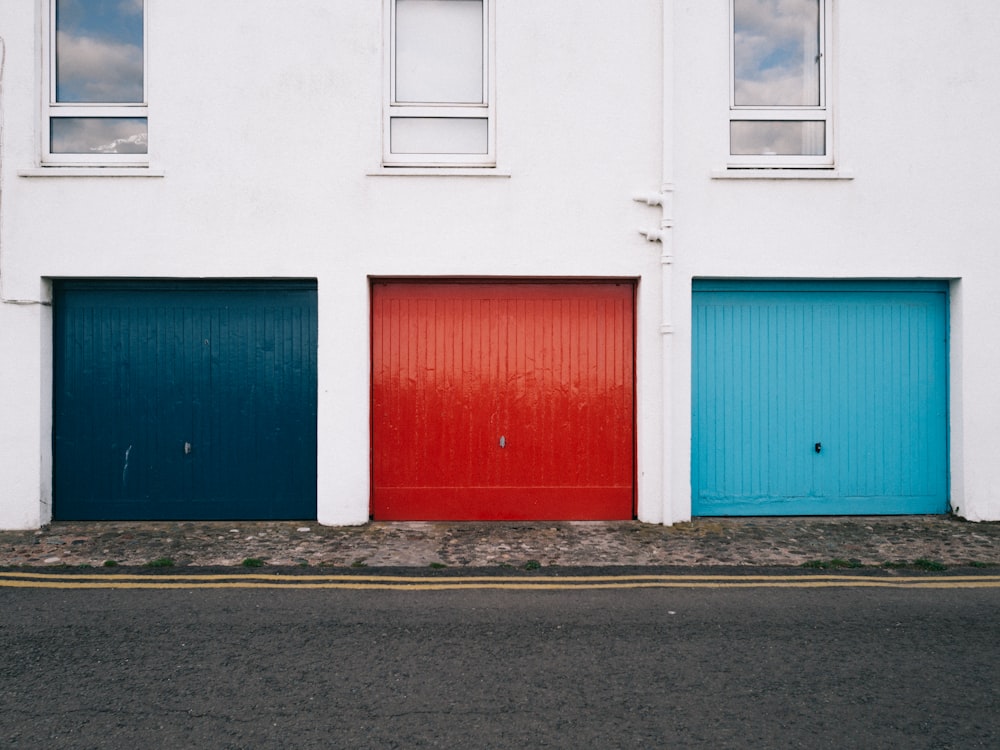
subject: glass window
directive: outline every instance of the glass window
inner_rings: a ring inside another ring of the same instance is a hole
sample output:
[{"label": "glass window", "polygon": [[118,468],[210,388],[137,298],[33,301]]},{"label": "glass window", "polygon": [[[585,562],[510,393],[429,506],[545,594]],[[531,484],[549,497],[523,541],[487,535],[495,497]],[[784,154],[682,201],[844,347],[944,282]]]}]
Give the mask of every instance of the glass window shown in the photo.
[{"label": "glass window", "polygon": [[828,46],[826,41],[830,0],[731,0],[731,67],[730,166],[758,166],[815,167],[832,166],[831,142],[831,121],[827,99]]},{"label": "glass window", "polygon": [[488,149],[488,124],[486,119],[460,118],[390,118],[390,136],[393,154],[486,154]]},{"label": "glass window", "polygon": [[65,103],[98,103],[119,102],[140,103],[144,101],[143,8],[141,0],[125,2],[105,0],[55,0],[55,101]]},{"label": "glass window", "polygon": [[491,0],[386,0],[386,68],[388,75],[383,123],[383,165],[388,166],[464,166],[495,167],[495,132],[492,87]]},{"label": "glass window", "polygon": [[747,121],[733,120],[730,125],[731,129],[731,155],[800,155],[821,156],[826,153],[825,134],[825,121],[789,121],[755,120]]},{"label": "glass window", "polygon": [[49,0],[49,25],[47,63],[49,84],[45,138],[43,148],[44,162],[73,165],[144,164],[148,148],[148,127],[145,74],[145,0]]},{"label": "glass window", "polygon": [[480,104],[485,101],[483,79],[484,67],[483,0],[396,0],[395,71],[396,101],[411,103],[423,102]]},{"label": "glass window", "polygon": [[148,127],[146,118],[89,117],[53,117],[50,121],[50,149],[53,154],[147,154],[147,135]]},{"label": "glass window", "polygon": [[738,106],[820,106],[820,74],[821,66],[819,36],[819,0],[785,0],[779,4],[774,0],[735,0],[733,19],[734,75],[734,102]]}]

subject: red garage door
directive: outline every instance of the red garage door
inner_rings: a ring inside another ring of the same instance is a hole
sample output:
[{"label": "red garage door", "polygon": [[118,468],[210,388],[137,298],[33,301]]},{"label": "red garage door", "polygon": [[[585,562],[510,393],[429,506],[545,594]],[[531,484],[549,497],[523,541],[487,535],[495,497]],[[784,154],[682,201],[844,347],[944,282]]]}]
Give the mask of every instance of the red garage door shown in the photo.
[{"label": "red garage door", "polygon": [[634,454],[634,286],[629,283],[443,283],[375,282],[372,291],[372,395],[373,517],[378,520],[605,520],[633,518]]}]

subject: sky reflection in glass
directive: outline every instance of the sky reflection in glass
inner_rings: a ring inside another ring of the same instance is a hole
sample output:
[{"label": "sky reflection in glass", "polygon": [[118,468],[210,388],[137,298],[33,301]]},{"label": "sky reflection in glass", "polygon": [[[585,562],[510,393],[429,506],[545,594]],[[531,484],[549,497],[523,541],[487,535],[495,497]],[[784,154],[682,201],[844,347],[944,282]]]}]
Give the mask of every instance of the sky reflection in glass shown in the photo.
[{"label": "sky reflection in glass", "polygon": [[820,0],[734,0],[734,102],[736,106],[820,106]]},{"label": "sky reflection in glass", "polygon": [[148,125],[147,118],[141,117],[130,118],[120,117],[53,117],[50,121],[50,151],[54,154],[146,154],[148,150]]},{"label": "sky reflection in glass", "polygon": [[143,77],[143,0],[56,0],[55,78],[56,82],[55,98],[58,103],[140,103],[144,102]]}]

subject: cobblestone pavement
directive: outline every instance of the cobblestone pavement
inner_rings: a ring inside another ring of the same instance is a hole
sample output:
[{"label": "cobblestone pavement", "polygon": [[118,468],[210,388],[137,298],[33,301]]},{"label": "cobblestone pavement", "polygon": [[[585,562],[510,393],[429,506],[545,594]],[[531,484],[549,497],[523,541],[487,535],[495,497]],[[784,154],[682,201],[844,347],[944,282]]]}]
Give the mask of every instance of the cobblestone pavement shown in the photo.
[{"label": "cobblestone pavement", "polygon": [[0,531],[0,566],[141,566],[167,557],[177,566],[239,566],[250,557],[270,566],[394,567],[434,567],[551,566],[580,567],[613,565],[630,566],[876,566],[889,565],[1000,566],[1000,523],[971,523],[947,516],[883,517],[704,519],[668,526],[629,522],[375,523],[354,527],[326,527],[313,522],[58,522],[36,531]]}]

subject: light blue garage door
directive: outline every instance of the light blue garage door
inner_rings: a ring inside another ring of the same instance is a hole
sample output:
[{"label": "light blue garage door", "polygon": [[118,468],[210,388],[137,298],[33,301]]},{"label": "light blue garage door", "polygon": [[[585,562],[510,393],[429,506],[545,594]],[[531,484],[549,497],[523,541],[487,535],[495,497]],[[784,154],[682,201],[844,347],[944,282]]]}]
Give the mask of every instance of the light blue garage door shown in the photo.
[{"label": "light blue garage door", "polygon": [[948,508],[948,364],[947,284],[943,282],[761,282],[696,280],[693,288],[692,511],[695,516],[734,515],[909,514],[946,513]]}]

